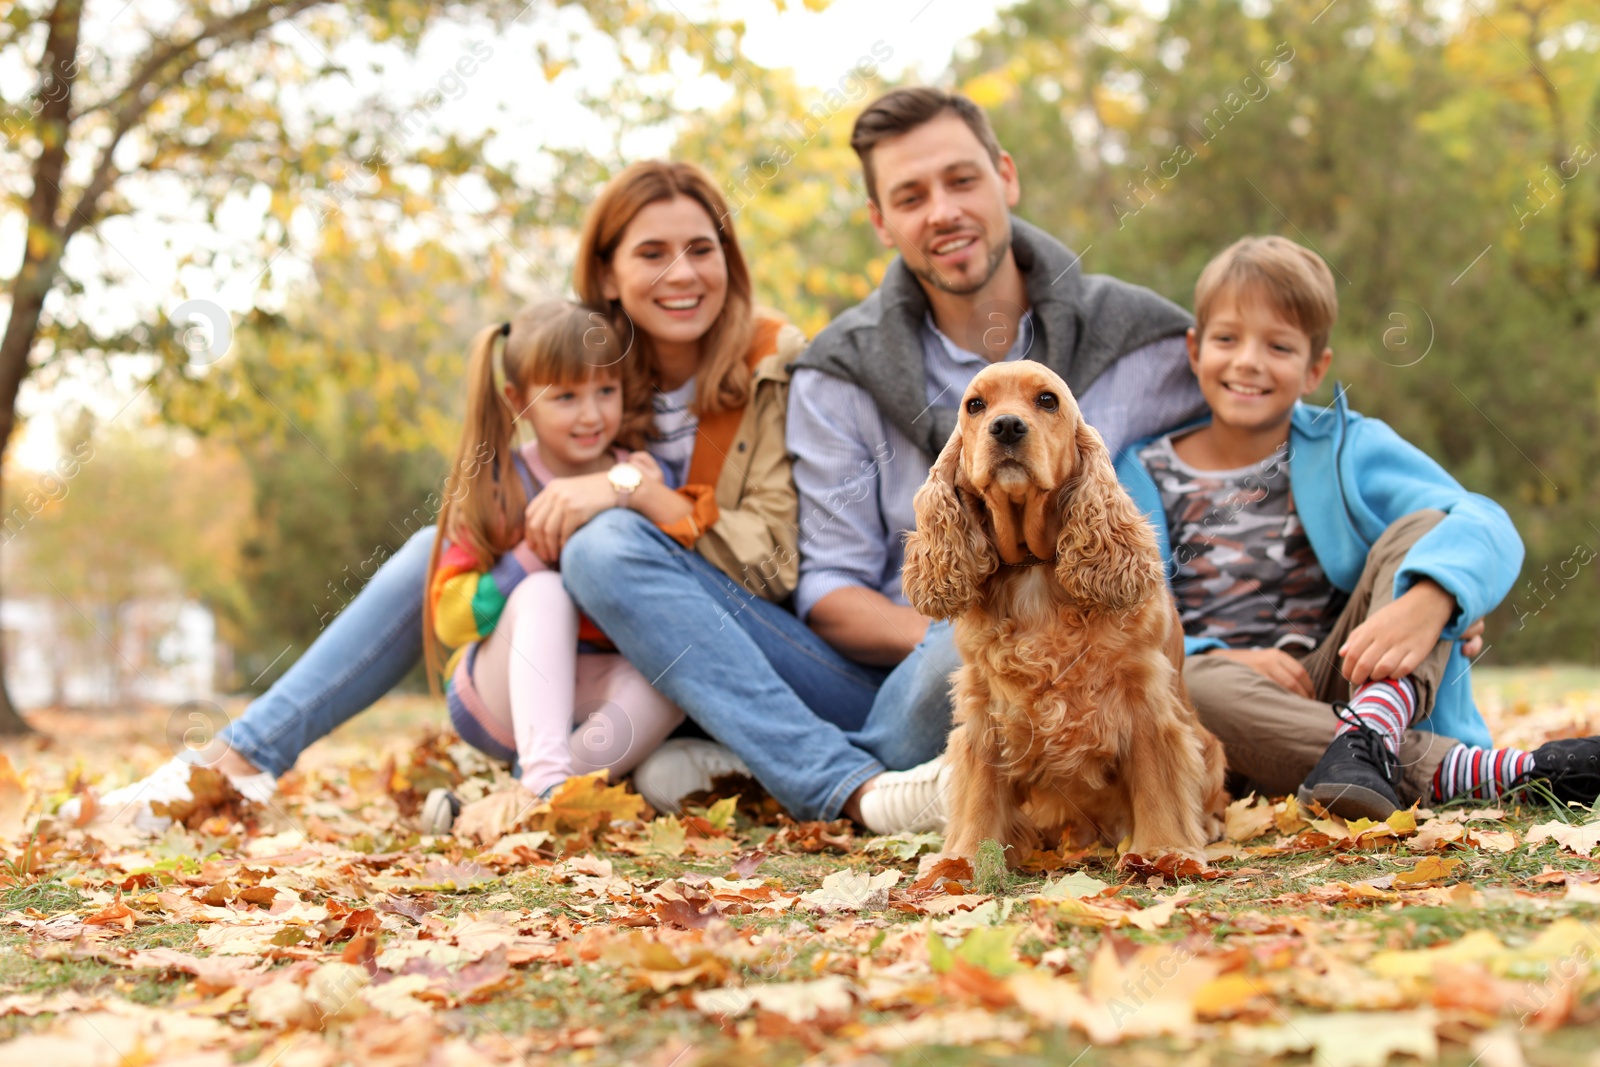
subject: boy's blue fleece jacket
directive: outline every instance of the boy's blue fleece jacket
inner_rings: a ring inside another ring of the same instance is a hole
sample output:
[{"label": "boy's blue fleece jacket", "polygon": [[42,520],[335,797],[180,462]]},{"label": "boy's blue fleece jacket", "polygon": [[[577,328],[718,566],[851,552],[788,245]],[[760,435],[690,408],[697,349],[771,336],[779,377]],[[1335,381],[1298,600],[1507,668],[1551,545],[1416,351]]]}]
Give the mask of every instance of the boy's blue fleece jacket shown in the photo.
[{"label": "boy's blue fleece jacket", "polygon": [[[1347,593],[1355,588],[1372,545],[1395,520],[1423,508],[1443,511],[1447,517],[1412,546],[1395,578],[1396,597],[1426,576],[1453,595],[1459,608],[1441,636],[1455,641],[1467,626],[1496,607],[1514,585],[1524,558],[1524,547],[1505,509],[1486,497],[1466,491],[1441,466],[1381,421],[1349,411],[1340,390],[1331,409],[1298,403],[1291,415],[1289,470],[1295,507],[1315,555],[1332,585]],[[1456,643],[1431,716],[1416,726],[1478,746],[1491,746],[1488,730],[1472,699],[1469,664]],[[1137,455],[1154,437],[1130,445],[1117,460],[1117,475],[1154,526],[1170,582],[1173,572],[1168,526],[1156,485]],[[1226,646],[1220,640],[1185,637],[1186,655]]]}]

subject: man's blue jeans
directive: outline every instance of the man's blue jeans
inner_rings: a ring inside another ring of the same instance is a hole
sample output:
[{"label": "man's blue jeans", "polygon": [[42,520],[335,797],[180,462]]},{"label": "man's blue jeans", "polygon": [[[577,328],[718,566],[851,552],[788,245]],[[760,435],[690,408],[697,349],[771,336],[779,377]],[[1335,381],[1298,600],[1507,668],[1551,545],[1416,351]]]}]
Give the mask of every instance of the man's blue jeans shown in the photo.
[{"label": "man's blue jeans", "polygon": [[802,818],[835,818],[855,788],[887,767],[901,769],[927,761],[942,752],[950,726],[949,674],[959,664],[947,624],[935,624],[915,652],[887,675],[841,656],[786,609],[753,596],[692,550],[686,550],[637,513],[616,508],[601,513],[572,536],[563,552],[561,571],[572,598],[647,678],[705,731],[744,760],[760,783],[791,812]]},{"label": "man's blue jeans", "polygon": [[[741,756],[765,788],[798,817],[834,818],[855,788],[882,769],[914,767],[942,752],[950,723],[948,675],[958,664],[947,624],[935,623],[915,653],[890,673],[862,666],[837,653],[787,610],[752,596],[697,554],[678,545],[633,511],[604,511],[575,535],[563,556],[563,574],[576,600],[633,662],[711,736]],[[421,658],[421,615],[427,562],[435,531],[422,529],[391,557],[291,668],[222,734],[236,751],[260,769],[280,776],[307,746],[361,712],[395,686]]]}]

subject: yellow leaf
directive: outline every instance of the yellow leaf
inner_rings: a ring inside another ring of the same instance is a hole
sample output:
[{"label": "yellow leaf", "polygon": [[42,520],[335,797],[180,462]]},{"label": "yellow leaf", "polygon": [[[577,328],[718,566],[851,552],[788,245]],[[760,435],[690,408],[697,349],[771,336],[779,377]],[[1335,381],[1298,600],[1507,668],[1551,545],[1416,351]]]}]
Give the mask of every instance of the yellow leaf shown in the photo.
[{"label": "yellow leaf", "polygon": [[1253,1000],[1264,997],[1260,987],[1245,974],[1235,973],[1216,978],[1201,987],[1195,994],[1191,1005],[1197,1015],[1208,1018],[1227,1017],[1236,1014]]},{"label": "yellow leaf", "polygon": [[687,842],[686,828],[682,822],[674,816],[669,815],[653,820],[648,826],[646,852],[672,857],[680,857],[685,850]]},{"label": "yellow leaf", "polygon": [[27,828],[25,817],[30,803],[29,792],[5,753],[0,753],[0,841],[9,842],[20,836]]},{"label": "yellow leaf", "polygon": [[1251,840],[1264,834],[1275,825],[1275,810],[1271,804],[1259,800],[1252,794],[1227,806],[1225,816],[1225,836],[1229,841],[1242,842]]},{"label": "yellow leaf", "polygon": [[[638,819],[643,813],[645,801],[636,794],[630,793],[624,785],[607,786],[607,771],[601,770],[588,775],[570,778],[560,786],[548,801],[548,810],[535,820],[535,829],[598,830],[614,820]],[[543,819],[549,825],[536,825]]]},{"label": "yellow leaf", "polygon": [[1275,809],[1275,822],[1280,833],[1288,834],[1297,832],[1307,824],[1295,796],[1291,795],[1283,803],[1281,808]]},{"label": "yellow leaf", "polygon": [[1462,863],[1459,859],[1428,856],[1420,860],[1411,871],[1396,875],[1393,881],[1397,885],[1412,885],[1441,880],[1450,876],[1451,872]]},{"label": "yellow leaf", "polygon": [[1415,809],[1403,811],[1396,811],[1385,820],[1388,826],[1398,834],[1416,833],[1417,827]]},{"label": "yellow leaf", "polygon": [[706,820],[714,828],[720,830],[727,830],[731,828],[739,799],[738,794],[717,801],[706,812]]}]

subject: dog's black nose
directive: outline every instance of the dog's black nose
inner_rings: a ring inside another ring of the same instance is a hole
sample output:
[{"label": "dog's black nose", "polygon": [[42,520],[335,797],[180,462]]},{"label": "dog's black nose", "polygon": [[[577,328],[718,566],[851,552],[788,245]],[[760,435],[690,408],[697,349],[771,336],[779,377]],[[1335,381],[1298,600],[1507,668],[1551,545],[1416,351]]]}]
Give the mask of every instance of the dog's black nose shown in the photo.
[{"label": "dog's black nose", "polygon": [[1026,424],[1018,415],[1003,415],[994,419],[990,424],[989,431],[1001,444],[1009,446],[1014,444],[1028,433],[1028,428]]}]

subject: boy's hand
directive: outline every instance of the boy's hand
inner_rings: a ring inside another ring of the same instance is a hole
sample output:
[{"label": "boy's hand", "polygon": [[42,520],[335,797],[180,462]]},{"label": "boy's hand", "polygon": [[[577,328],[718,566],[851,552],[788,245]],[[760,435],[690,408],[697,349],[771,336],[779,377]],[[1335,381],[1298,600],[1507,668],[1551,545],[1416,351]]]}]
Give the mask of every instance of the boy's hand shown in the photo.
[{"label": "boy's hand", "polygon": [[1234,660],[1242,663],[1286,689],[1308,699],[1314,699],[1315,695],[1310,676],[1303,665],[1290,654],[1280,649],[1266,648],[1230,649],[1214,649],[1203,654]]},{"label": "boy's hand", "polygon": [[1443,629],[1458,609],[1454,598],[1435,582],[1423,578],[1401,596],[1373,613],[1352,631],[1339,652],[1342,660],[1341,671],[1353,688],[1372,680],[1391,680],[1407,676],[1417,667],[1439,641]]}]

